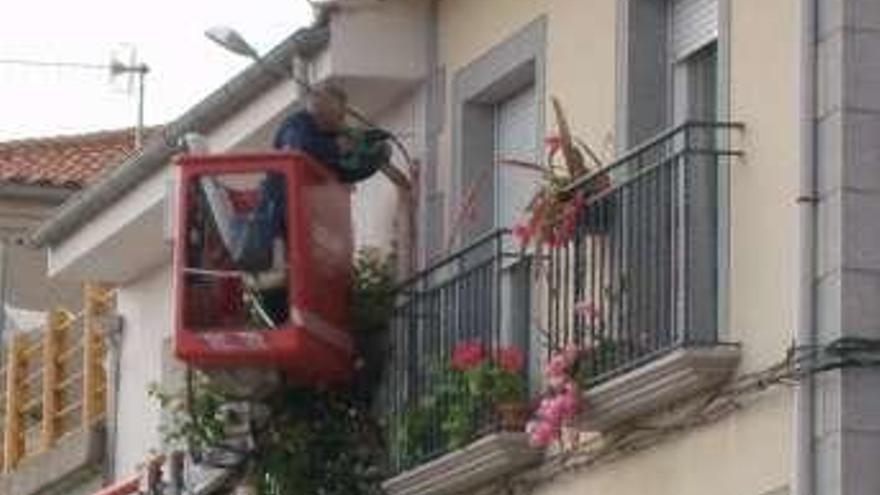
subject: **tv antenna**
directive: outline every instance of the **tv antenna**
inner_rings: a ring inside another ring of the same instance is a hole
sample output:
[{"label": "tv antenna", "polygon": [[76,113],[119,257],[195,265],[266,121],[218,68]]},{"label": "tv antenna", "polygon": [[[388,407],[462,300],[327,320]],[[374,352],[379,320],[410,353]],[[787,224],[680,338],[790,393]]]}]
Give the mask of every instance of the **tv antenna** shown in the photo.
[{"label": "tv antenna", "polygon": [[145,76],[150,70],[146,64],[138,60],[136,51],[132,45],[125,45],[125,54],[113,53],[108,64],[82,63],[78,62],[7,58],[0,58],[0,65],[14,65],[26,67],[83,70],[98,70],[107,71],[110,83],[114,83],[119,77],[125,76],[125,92],[130,95],[136,84],[137,90],[137,113],[135,131],[135,148],[140,148],[143,143],[144,115],[144,84]]}]

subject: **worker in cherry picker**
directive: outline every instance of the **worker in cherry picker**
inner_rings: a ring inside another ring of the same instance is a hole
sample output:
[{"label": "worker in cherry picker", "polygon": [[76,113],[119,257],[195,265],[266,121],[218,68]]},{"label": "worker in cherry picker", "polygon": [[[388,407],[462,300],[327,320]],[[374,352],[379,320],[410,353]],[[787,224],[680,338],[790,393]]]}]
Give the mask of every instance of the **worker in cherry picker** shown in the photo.
[{"label": "worker in cherry picker", "polygon": [[[305,108],[293,114],[282,123],[275,136],[274,147],[279,150],[294,150],[306,153],[323,166],[329,167],[341,182],[352,183],[367,179],[389,161],[391,152],[387,140],[391,135],[380,129],[354,129],[346,126],[347,96],[341,89],[330,85],[323,85],[309,91]],[[270,174],[261,187],[261,201],[254,216],[258,225],[242,245],[239,265],[254,272],[257,276],[248,277],[250,286],[257,291],[262,312],[273,326],[287,319],[287,287],[283,280],[269,275],[269,258],[276,258],[283,248],[286,228],[283,216],[277,213],[284,210],[284,182],[281,176]],[[280,263],[276,259],[270,263],[276,267]],[[285,271],[273,270],[281,275]]]},{"label": "worker in cherry picker", "polygon": [[390,147],[386,142],[390,135],[381,129],[357,129],[346,126],[345,121],[347,110],[347,97],[344,91],[328,83],[312,89],[308,94],[305,109],[292,114],[282,124],[275,135],[274,148],[281,150],[297,150],[305,152],[322,164],[331,168],[342,182],[353,183],[367,179],[390,160]]}]

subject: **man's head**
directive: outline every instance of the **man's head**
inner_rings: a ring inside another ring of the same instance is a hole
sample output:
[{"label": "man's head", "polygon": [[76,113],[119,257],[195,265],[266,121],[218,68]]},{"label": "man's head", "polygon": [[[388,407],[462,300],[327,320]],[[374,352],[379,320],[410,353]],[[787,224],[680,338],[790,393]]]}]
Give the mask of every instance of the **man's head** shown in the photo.
[{"label": "man's head", "polygon": [[309,94],[307,102],[307,110],[315,119],[317,124],[322,130],[331,131],[336,131],[340,129],[344,123],[346,111],[346,103],[347,97],[344,91],[338,87],[327,84],[319,86],[313,89]]}]

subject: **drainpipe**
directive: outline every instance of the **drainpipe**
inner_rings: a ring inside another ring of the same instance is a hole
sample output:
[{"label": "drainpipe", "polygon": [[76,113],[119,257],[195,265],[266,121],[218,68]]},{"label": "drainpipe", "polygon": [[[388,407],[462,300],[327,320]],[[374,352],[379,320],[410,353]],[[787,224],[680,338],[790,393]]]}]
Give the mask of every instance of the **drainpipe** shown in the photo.
[{"label": "drainpipe", "polygon": [[[816,46],[818,39],[817,16],[817,0],[802,0],[801,5],[802,12],[801,67],[801,112],[800,117],[801,167],[799,205],[800,265],[798,312],[794,339],[797,346],[810,346],[816,343],[816,296],[814,285],[817,275],[817,211],[818,203],[816,133],[815,121],[817,102],[817,53]],[[792,495],[815,495],[816,458],[813,437],[815,380],[808,374],[796,389],[794,409],[794,463],[792,477]]]},{"label": "drainpipe", "polygon": [[5,337],[7,322],[7,313],[6,309],[8,301],[9,288],[8,283],[9,279],[8,274],[8,263],[9,257],[8,248],[8,240],[0,237],[0,343]]}]

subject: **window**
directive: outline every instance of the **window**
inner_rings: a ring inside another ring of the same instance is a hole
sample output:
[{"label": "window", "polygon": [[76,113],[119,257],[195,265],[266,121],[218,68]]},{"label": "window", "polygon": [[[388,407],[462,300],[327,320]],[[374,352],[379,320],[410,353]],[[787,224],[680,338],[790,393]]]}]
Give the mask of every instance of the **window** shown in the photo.
[{"label": "window", "polygon": [[719,75],[719,48],[721,0],[622,0],[618,41],[618,78],[622,89],[618,96],[617,146],[620,152],[630,149],[673,125],[692,119],[704,120],[716,119],[719,114],[721,79]]},{"label": "window", "polygon": [[718,84],[717,70],[718,4],[717,0],[673,0],[671,7],[671,42],[673,85],[673,121],[677,124],[687,120],[713,120],[717,118]]},{"label": "window", "polygon": [[[631,277],[640,281],[656,263],[663,267],[677,266],[676,270],[663,268],[653,273],[661,287],[675,282],[675,292],[671,304],[669,325],[677,334],[679,327],[694,329],[689,339],[700,340],[713,336],[721,319],[719,302],[723,299],[721,288],[727,249],[720,234],[726,225],[723,195],[726,188],[726,175],[713,157],[682,153],[683,147],[710,149],[717,144],[712,132],[692,133],[684,132],[653,156],[643,157],[646,162],[660,165],[673,161],[674,179],[658,185],[651,197],[645,198],[637,190],[621,209],[618,220],[626,226],[627,235],[615,241],[628,246],[636,254],[626,263]],[[618,41],[618,76],[621,89],[618,103],[617,146],[621,154],[671,128],[689,121],[717,121],[722,114],[723,76],[721,72],[723,53],[721,13],[729,0],[622,0]],[[635,330],[648,332],[657,324],[651,316],[660,297],[644,288],[640,297],[645,303],[633,310],[648,326]],[[644,251],[668,234],[673,244],[659,255],[665,259],[653,259]],[[658,210],[669,204],[684,205],[673,214],[659,216]],[[658,214],[659,224],[644,223],[644,219]],[[651,241],[639,243],[638,239]]]},{"label": "window", "polygon": [[453,86],[453,181],[451,189],[453,223],[451,230],[459,247],[475,240],[493,230],[511,225],[526,204],[536,178],[497,164],[498,159],[511,158],[534,160],[544,132],[543,114],[546,19],[540,17],[456,73]]}]

